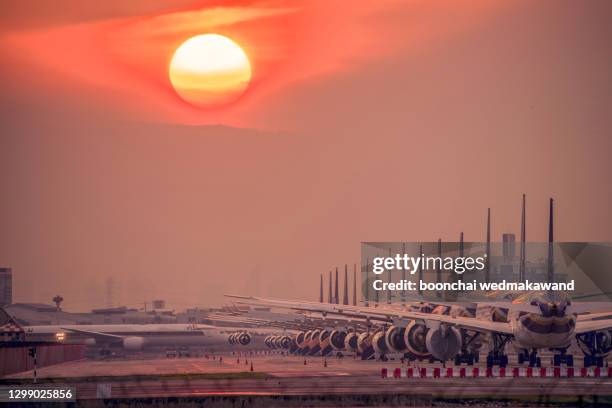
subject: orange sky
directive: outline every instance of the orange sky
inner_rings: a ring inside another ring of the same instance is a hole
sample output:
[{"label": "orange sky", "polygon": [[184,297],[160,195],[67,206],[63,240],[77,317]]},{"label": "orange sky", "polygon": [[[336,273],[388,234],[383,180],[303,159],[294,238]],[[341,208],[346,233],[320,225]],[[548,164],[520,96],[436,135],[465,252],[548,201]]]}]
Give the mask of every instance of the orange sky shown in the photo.
[{"label": "orange sky", "polygon": [[[320,272],[358,260],[360,241],[407,241],[456,240],[462,230],[468,240],[483,240],[486,207],[493,208],[493,237],[518,230],[521,193],[528,196],[528,238],[545,240],[547,198],[556,198],[558,240],[611,241],[612,174],[610,126],[612,56],[609,52],[611,3],[607,1],[427,1],[202,2],[191,0],[111,0],[104,2],[22,0],[5,7],[0,18],[0,80],[4,86],[0,102],[0,189],[3,193],[0,215],[0,265],[13,267],[15,299],[47,302],[59,292],[70,310],[106,305],[104,284],[109,277],[116,283],[115,303],[139,305],[154,298],[166,298],[171,307],[218,304],[224,292],[317,299]],[[189,36],[209,29],[233,37],[252,58],[255,80],[243,98],[223,109],[199,110],[184,103],[169,87],[166,65],[174,46]]]},{"label": "orange sky", "polygon": [[[277,92],[311,78],[338,75],[407,47],[418,48],[437,36],[459,33],[465,29],[465,25],[504,8],[481,2],[473,2],[468,10],[452,1],[430,6],[414,5],[415,12],[423,15],[424,22],[403,27],[400,21],[390,21],[389,16],[403,5],[399,2],[386,0],[355,2],[340,1],[292,2],[285,1],[197,2],[178,8],[125,17],[121,16],[96,20],[8,31],[2,38],[3,47],[16,58],[41,70],[57,73],[60,78],[51,78],[53,85],[61,89],[61,83],[79,86],[91,102],[98,99],[93,90],[105,89],[119,110],[128,110],[134,119],[190,124],[221,123],[242,126],[254,125],[248,117]],[[175,48],[187,39],[200,33],[216,33],[228,36],[240,44],[251,59],[254,75],[247,92],[237,103],[217,109],[198,109],[182,101],[172,90],[168,77],[168,65]],[[467,20],[461,24],[445,21],[443,26],[428,26],[426,19],[441,9],[453,16],[464,16]],[[43,87],[50,85],[42,76]]]},{"label": "orange sky", "polygon": [[[15,52],[43,70],[53,70],[61,75],[63,81],[80,83],[85,88],[102,88],[111,90],[121,109],[127,109],[140,119],[192,124],[219,123],[246,125],[242,113],[254,109],[278,89],[314,76],[334,74],[347,69],[358,60],[375,58],[395,47],[399,39],[390,37],[381,26],[364,25],[361,21],[377,13],[393,7],[389,2],[366,2],[352,3],[350,7],[342,7],[343,13],[329,13],[335,8],[347,4],[339,2],[334,6],[325,2],[300,3],[277,1],[253,1],[249,2],[204,2],[183,8],[135,16],[110,18],[30,30],[20,30],[7,33],[2,40],[7,50]],[[171,89],[167,73],[169,60],[177,46],[190,37],[202,33],[216,33],[228,36],[240,44],[250,57],[254,72],[254,77],[247,93],[238,104],[211,111],[194,108],[180,100]]]}]

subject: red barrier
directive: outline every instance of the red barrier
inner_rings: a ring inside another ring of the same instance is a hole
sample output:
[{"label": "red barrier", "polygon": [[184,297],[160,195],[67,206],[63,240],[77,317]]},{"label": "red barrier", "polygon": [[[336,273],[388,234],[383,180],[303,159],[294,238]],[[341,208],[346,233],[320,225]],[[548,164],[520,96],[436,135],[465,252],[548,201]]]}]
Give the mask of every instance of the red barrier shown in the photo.
[{"label": "red barrier", "polygon": [[[506,368],[502,367],[498,368],[486,368],[485,375],[490,378],[497,377],[503,378],[508,377],[520,378],[524,376],[528,378],[537,377],[543,378],[548,377],[553,378],[595,377],[599,378],[604,377],[612,378],[612,367],[604,368],[580,368],[579,370],[572,367],[563,368],[559,367],[524,368],[520,367]],[[477,367],[473,367],[469,370],[463,367],[448,367],[414,368],[410,367],[406,369],[406,377],[411,378],[452,378],[456,376],[463,378],[469,377],[474,378],[480,377],[480,369]],[[402,367],[393,368],[393,378],[402,378]],[[388,369],[384,368],[381,372],[382,378],[387,378]]]}]

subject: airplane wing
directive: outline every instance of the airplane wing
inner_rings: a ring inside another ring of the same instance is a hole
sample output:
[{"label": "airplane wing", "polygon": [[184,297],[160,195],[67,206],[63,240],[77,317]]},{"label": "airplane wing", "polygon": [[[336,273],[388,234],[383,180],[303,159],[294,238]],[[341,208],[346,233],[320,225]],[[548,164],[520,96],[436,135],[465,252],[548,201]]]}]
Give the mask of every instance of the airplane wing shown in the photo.
[{"label": "airplane wing", "polygon": [[92,337],[95,339],[106,343],[119,342],[123,340],[122,336],[105,333],[98,332],[79,329],[71,328],[63,328],[61,329],[70,332],[84,334]]},{"label": "airplane wing", "polygon": [[465,317],[423,313],[418,313],[418,317],[415,312],[405,312],[403,317],[416,320],[421,320],[429,327],[431,326],[431,322],[443,323],[463,329],[487,333],[493,332],[513,335],[510,323],[498,322],[491,321],[469,317]]},{"label": "airplane wing", "polygon": [[249,304],[266,304],[272,306],[289,308],[295,310],[318,312],[324,314],[336,314],[353,317],[367,319],[392,321],[394,319],[419,320],[429,327],[438,325],[442,323],[448,324],[460,328],[484,332],[494,332],[508,334],[512,334],[512,329],[510,323],[495,322],[469,317],[455,317],[446,315],[416,312],[385,307],[364,307],[322,303],[266,299],[253,297],[237,296],[231,295]]},{"label": "airplane wing", "polygon": [[612,319],[608,318],[609,319],[594,320],[590,320],[584,321],[580,320],[576,322],[576,326],[575,331],[576,334],[580,334],[589,332],[596,331],[612,330]]},{"label": "airplane wing", "polygon": [[293,301],[278,299],[267,299],[248,296],[229,295],[224,296],[241,299],[237,302],[245,304],[279,308],[293,310],[303,313],[316,313],[322,315],[324,319],[329,315],[336,315],[344,317],[350,320],[359,320],[363,321],[374,320],[391,323],[392,321],[390,316],[396,316],[392,313],[390,314],[376,308],[323,303],[302,301]]},{"label": "airplane wing", "polygon": [[577,321],[601,320],[604,319],[612,319],[612,312],[603,312],[601,313],[594,313],[582,314],[577,316]]},{"label": "airplane wing", "polygon": [[607,312],[612,314],[612,302],[573,302],[568,309],[571,313],[582,314],[589,313],[587,314],[603,313]]}]

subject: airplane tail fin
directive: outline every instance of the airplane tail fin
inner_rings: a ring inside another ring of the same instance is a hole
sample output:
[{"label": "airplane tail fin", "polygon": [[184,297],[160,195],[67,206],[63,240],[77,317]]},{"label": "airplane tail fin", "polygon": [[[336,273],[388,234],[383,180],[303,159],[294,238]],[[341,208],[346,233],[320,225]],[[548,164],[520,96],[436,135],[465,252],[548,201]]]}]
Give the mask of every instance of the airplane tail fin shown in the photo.
[{"label": "airplane tail fin", "polygon": [[0,308],[0,342],[13,341],[17,341],[24,340],[25,332],[23,328],[2,308]]}]

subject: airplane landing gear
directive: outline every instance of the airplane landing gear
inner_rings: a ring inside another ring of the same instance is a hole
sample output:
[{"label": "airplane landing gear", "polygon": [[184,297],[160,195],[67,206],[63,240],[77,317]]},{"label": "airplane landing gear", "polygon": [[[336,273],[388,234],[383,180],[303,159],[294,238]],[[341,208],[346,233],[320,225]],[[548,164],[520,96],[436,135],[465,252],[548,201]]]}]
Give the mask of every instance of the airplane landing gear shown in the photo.
[{"label": "airplane landing gear", "polygon": [[487,368],[491,368],[496,365],[499,365],[499,367],[503,368],[507,366],[508,364],[508,357],[506,354],[502,353],[496,353],[492,351],[488,353],[487,360]]},{"label": "airplane landing gear", "polygon": [[408,353],[404,353],[403,356],[404,360],[409,361],[409,362],[412,361],[416,360],[416,358],[412,353],[406,352]]},{"label": "airplane landing gear", "polygon": [[502,368],[508,366],[508,357],[505,353],[505,347],[510,339],[509,335],[497,333],[492,333],[492,349],[489,353],[487,357],[487,368],[491,368],[496,365],[498,365]]},{"label": "airplane landing gear", "polygon": [[529,355],[528,362],[529,360],[529,367],[541,367],[541,358],[537,356],[537,350],[534,349]]},{"label": "airplane landing gear", "polygon": [[460,354],[456,354],[454,362],[456,366],[460,366],[463,362],[469,366],[473,366],[475,362],[479,362],[478,361],[477,353],[469,352],[464,350]]},{"label": "airplane landing gear", "polygon": [[457,367],[464,363],[471,367],[474,363],[479,361],[479,353],[477,348],[470,347],[476,339],[478,339],[481,334],[477,332],[472,335],[466,330],[462,330],[462,342],[463,346],[461,352],[455,356],[454,362]]},{"label": "airplane landing gear", "polygon": [[604,367],[604,358],[601,356],[584,355],[584,367],[588,367],[593,366],[600,367],[598,368]]},{"label": "airplane landing gear", "polygon": [[361,353],[361,359],[363,360],[367,360],[374,359],[375,357],[375,352],[372,346],[368,347]]},{"label": "airplane landing gear", "polygon": [[537,354],[537,350],[533,349],[531,353],[525,348],[518,353],[518,363],[523,365],[526,361],[529,365],[529,367],[541,367],[541,358]]},{"label": "airplane landing gear", "polygon": [[573,367],[573,355],[569,354],[566,354],[566,349],[558,349],[559,353],[555,354],[553,357],[553,366],[557,367],[563,364],[566,364],[568,368],[569,367]]}]

